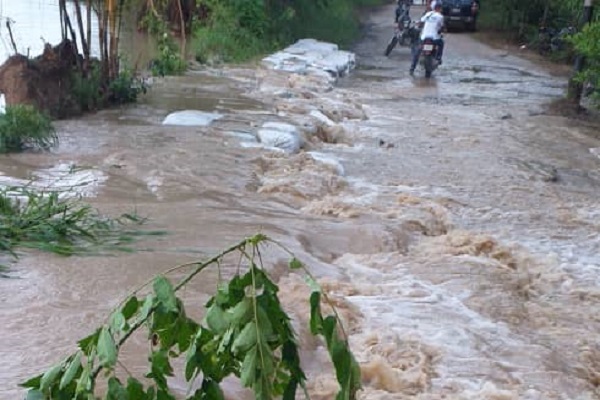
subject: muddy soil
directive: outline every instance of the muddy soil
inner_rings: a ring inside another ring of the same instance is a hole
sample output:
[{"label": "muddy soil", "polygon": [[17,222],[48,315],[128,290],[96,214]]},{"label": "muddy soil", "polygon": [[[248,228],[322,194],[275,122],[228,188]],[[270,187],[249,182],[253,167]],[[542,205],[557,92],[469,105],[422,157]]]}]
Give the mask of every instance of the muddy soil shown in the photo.
[{"label": "muddy soil", "polygon": [[74,95],[74,77],[77,62],[75,52],[70,41],[66,40],[53,47],[47,44],[42,55],[32,59],[20,54],[12,56],[0,66],[0,93],[4,95],[8,105],[23,104],[31,105],[54,118],[63,118],[71,116],[77,116],[81,114],[81,107]]},{"label": "muddy soil", "polygon": [[[122,296],[157,272],[216,251],[259,230],[280,240],[305,260],[340,307],[351,335],[351,344],[363,371],[362,399],[597,399],[600,378],[599,251],[600,141],[592,137],[598,127],[545,113],[546,105],[564,94],[567,79],[501,49],[490,48],[464,33],[448,33],[444,65],[427,81],[422,70],[409,77],[410,49],[397,47],[387,59],[382,53],[392,31],[393,5],[372,12],[364,38],[356,45],[357,69],[332,87],[320,80],[247,66],[192,71],[186,76],[157,82],[149,98],[139,105],[58,123],[62,144],[53,154],[28,154],[0,158],[0,169],[8,176],[26,178],[35,170],[70,161],[104,176],[89,198],[92,203],[110,214],[135,208],[152,219],[149,227],[169,230],[168,236],[142,242],[143,252],[106,258],[65,258],[29,253],[14,268],[15,280],[0,280],[1,383],[0,398],[18,398],[17,382],[58,360],[97,324]],[[304,129],[306,149],[293,156],[261,148],[252,140],[255,130],[265,121],[291,122]],[[333,399],[336,388],[322,350],[299,329],[312,398]],[[300,277],[275,269],[284,302],[299,324],[307,320],[306,290]],[[186,107],[224,114],[209,127],[170,127],[159,124],[168,113]],[[215,289],[216,274],[209,274],[186,291],[188,301],[201,301]],[[123,358],[132,373],[143,373],[143,344],[135,342]],[[312,128],[309,113],[320,109],[335,125]],[[227,388],[230,399],[247,396],[233,385]],[[270,253],[266,261],[277,263],[283,256]],[[185,390],[185,383],[175,378],[172,386]]]}]

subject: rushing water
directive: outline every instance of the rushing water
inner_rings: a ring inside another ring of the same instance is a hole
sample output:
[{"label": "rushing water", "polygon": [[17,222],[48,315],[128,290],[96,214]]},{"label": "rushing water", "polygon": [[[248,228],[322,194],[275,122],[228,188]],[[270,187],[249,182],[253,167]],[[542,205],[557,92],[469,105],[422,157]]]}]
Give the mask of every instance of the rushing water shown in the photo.
[{"label": "rushing water", "polygon": [[[0,158],[0,170],[9,176],[25,180],[33,170],[50,171],[57,164],[72,162],[103,177],[93,204],[110,213],[135,209],[151,218],[151,227],[169,230],[167,237],[141,243],[146,252],[103,258],[62,258],[41,254],[28,254],[14,267],[15,280],[0,280],[0,354],[0,398],[17,398],[16,382],[59,360],[130,290],[166,268],[216,251],[259,230],[281,240],[312,268],[339,307],[351,336],[351,345],[362,367],[365,399],[596,399],[600,377],[600,321],[597,304],[600,297],[599,225],[600,167],[597,127],[544,113],[544,104],[563,95],[565,79],[501,49],[488,48],[464,34],[448,34],[446,62],[431,81],[408,77],[408,49],[396,49],[388,60],[381,55],[390,30],[391,7],[371,15],[369,35],[356,47],[359,69],[329,92],[320,80],[240,67],[200,72],[159,82],[142,104],[58,123],[62,146],[51,154],[26,154]],[[337,145],[311,140],[309,146],[318,156],[306,153],[290,156],[244,145],[263,121],[290,121],[302,126],[317,107],[334,119],[351,116],[331,129]],[[332,399],[335,387],[319,344],[306,337],[307,291],[301,279],[278,268],[282,255],[268,253],[266,261],[273,264],[285,306],[296,317],[313,399]],[[159,124],[171,110],[195,108],[225,115],[209,127],[169,127]],[[202,301],[214,290],[216,277],[209,273],[186,291],[187,301]],[[132,373],[142,373],[143,345],[136,339],[123,358]],[[231,384],[227,388],[230,399],[247,396]],[[173,387],[185,389],[182,382],[174,378]]]}]

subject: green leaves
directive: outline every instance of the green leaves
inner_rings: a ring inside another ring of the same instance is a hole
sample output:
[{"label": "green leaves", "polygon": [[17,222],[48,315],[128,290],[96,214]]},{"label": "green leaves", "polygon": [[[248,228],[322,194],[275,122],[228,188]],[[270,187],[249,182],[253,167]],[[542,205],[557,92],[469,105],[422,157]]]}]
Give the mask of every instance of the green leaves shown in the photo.
[{"label": "green leaves", "polygon": [[46,394],[49,390],[55,383],[60,373],[62,368],[61,364],[54,366],[44,373],[41,379],[40,386],[40,391]]},{"label": "green leaves", "polygon": [[25,400],[45,400],[43,393],[38,390],[30,390],[28,392]]},{"label": "green leaves", "polygon": [[78,374],[82,368],[81,363],[81,357],[82,353],[77,351],[67,367],[65,372],[60,381],[59,385],[59,389],[61,390],[68,386],[74,379]]},{"label": "green leaves", "polygon": [[131,318],[138,310],[140,306],[139,300],[134,296],[133,296],[129,298],[125,304],[122,309],[122,313],[125,319],[127,320]]},{"label": "green leaves", "polygon": [[336,400],[353,400],[356,396],[356,392],[360,389],[361,385],[360,368],[349,348],[347,340],[341,338],[337,329],[338,319],[333,316],[328,316],[324,318],[321,312],[321,301],[322,294],[318,286],[315,281],[311,286],[313,290],[310,297],[310,306],[311,310],[310,325],[312,335],[321,335],[325,340],[327,348],[336,371],[336,377],[340,386],[340,392],[336,395]]},{"label": "green leaves", "polygon": [[294,270],[295,269],[303,269],[304,266],[303,265],[297,258],[292,258],[292,260],[290,260],[289,265],[290,269]]},{"label": "green leaves", "polygon": [[[118,218],[107,218],[87,204],[78,199],[67,199],[58,191],[45,192],[27,187],[2,187],[0,191],[0,252],[17,259],[17,249],[21,248],[41,250],[64,256],[79,254],[98,254],[102,252],[131,251],[123,245],[133,243],[133,239],[145,233],[131,228],[132,224],[141,225],[144,221],[127,213]],[[0,266],[0,277],[5,276],[6,267]],[[146,234],[154,234],[157,232],[146,232]],[[0,126],[2,117],[0,113]]]},{"label": "green leaves", "polygon": [[111,368],[116,364],[117,358],[117,348],[114,340],[108,328],[104,327],[100,332],[97,345],[97,350],[99,361],[103,367],[107,368]]},{"label": "green leaves", "polygon": [[7,106],[5,112],[0,115],[0,153],[19,152],[29,148],[36,148],[46,150],[58,144],[58,137],[53,126],[50,118],[46,115],[30,105],[18,104]]},{"label": "green leaves", "polygon": [[168,312],[177,310],[177,301],[173,287],[167,279],[162,276],[158,276],[154,281],[153,287],[159,304]]},{"label": "green leaves", "polygon": [[257,332],[258,328],[255,322],[253,321],[246,324],[234,341],[232,347],[234,354],[238,354],[247,352],[250,348],[256,345],[257,341]]},{"label": "green leaves", "polygon": [[[183,302],[176,295],[176,288],[182,287],[204,266],[217,262],[222,255],[200,266],[175,288],[165,276],[158,276],[152,282],[152,292],[142,301],[132,294],[109,317],[107,323],[79,342],[79,350],[44,373],[25,382],[23,386],[29,388],[28,399],[97,399],[95,392],[96,380],[102,371],[106,371],[105,400],[175,400],[168,384],[168,378],[174,375],[173,361],[185,353],[184,376],[191,386],[198,376],[202,376],[202,384],[188,399],[219,400],[225,398],[219,384],[230,375],[238,377],[243,387],[253,390],[255,399],[269,400],[282,397],[286,400],[295,400],[298,387],[305,389],[306,377],[301,367],[297,341],[289,317],[281,306],[278,296],[279,288],[245,251],[246,246],[257,246],[267,240],[264,236],[258,235],[230,248],[228,252],[240,250],[250,265],[247,272],[219,285],[216,293],[206,304],[206,315],[200,324],[187,316]],[[312,291],[310,301],[311,310],[310,325],[311,333],[323,336],[335,367],[336,375],[341,388],[337,400],[352,400],[360,385],[360,372],[345,340],[338,333],[338,319],[334,316],[323,316],[321,312],[321,299],[325,297],[314,280],[308,279]],[[152,382],[146,387],[134,377],[129,377],[125,386],[114,373],[121,345],[137,330],[146,328],[150,345],[148,360],[149,370],[146,376]],[[299,260],[293,259],[289,268],[306,270]],[[250,254],[260,254],[257,247]]]},{"label": "green leaves", "polygon": [[205,320],[208,327],[210,329],[216,333],[220,334],[224,332],[229,326],[228,320],[224,311],[219,305],[213,304],[208,310]]},{"label": "green leaves", "polygon": [[600,100],[600,19],[587,25],[578,33],[571,37],[569,41],[574,45],[576,50],[586,58],[584,69],[576,78],[581,84],[590,83],[594,91],[593,94],[596,100]]}]

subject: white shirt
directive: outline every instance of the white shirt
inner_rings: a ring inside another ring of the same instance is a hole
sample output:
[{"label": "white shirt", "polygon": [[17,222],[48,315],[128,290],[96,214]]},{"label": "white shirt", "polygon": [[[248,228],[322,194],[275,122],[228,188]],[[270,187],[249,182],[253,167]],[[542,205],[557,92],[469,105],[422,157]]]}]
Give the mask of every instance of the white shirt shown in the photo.
[{"label": "white shirt", "polygon": [[421,33],[421,41],[427,38],[431,38],[435,40],[440,39],[440,34],[438,33],[442,30],[444,22],[444,18],[442,14],[438,12],[434,11],[430,11],[423,16],[420,21],[424,23]]}]

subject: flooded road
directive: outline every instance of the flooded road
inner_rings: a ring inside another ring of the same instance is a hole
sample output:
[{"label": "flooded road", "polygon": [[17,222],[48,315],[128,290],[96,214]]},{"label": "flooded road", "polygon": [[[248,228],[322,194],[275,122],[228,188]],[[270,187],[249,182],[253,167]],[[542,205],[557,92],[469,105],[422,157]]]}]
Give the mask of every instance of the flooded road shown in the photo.
[{"label": "flooded road", "polygon": [[[29,172],[66,162],[85,167],[103,180],[91,202],[108,214],[134,209],[151,218],[150,228],[169,230],[169,236],[142,241],[139,253],[103,258],[62,258],[41,254],[26,255],[13,269],[18,279],[0,280],[1,398],[18,398],[16,383],[55,362],[104,319],[107,312],[133,288],[170,266],[205,256],[259,230],[283,242],[308,264],[337,302],[351,334],[351,345],[363,369],[364,399],[599,399],[600,369],[600,287],[600,205],[600,160],[596,155],[600,142],[593,138],[598,128],[546,113],[546,104],[564,94],[566,80],[503,49],[493,49],[462,33],[447,34],[445,62],[430,81],[408,75],[409,49],[395,49],[388,59],[382,55],[391,31],[392,6],[372,12],[364,38],[355,48],[358,68],[330,91],[326,80],[248,66],[192,71],[185,77],[156,82],[148,99],[135,106],[57,123],[62,145],[52,154],[26,154],[0,158],[0,171],[24,180]],[[257,128],[266,121],[288,122],[302,127],[306,138],[305,151],[292,155],[261,148],[252,141]],[[303,336],[303,358],[313,399],[333,399],[336,388],[318,345]],[[307,319],[306,294],[301,278],[275,269],[285,305],[300,322]],[[177,127],[160,125],[167,113],[188,107],[224,115],[207,127]],[[186,298],[199,301],[214,291],[216,277],[209,274],[186,291]],[[141,372],[135,344],[124,360],[132,372]],[[334,123],[316,127],[310,115],[318,110]],[[282,261],[281,255],[271,254],[268,261]]]}]

